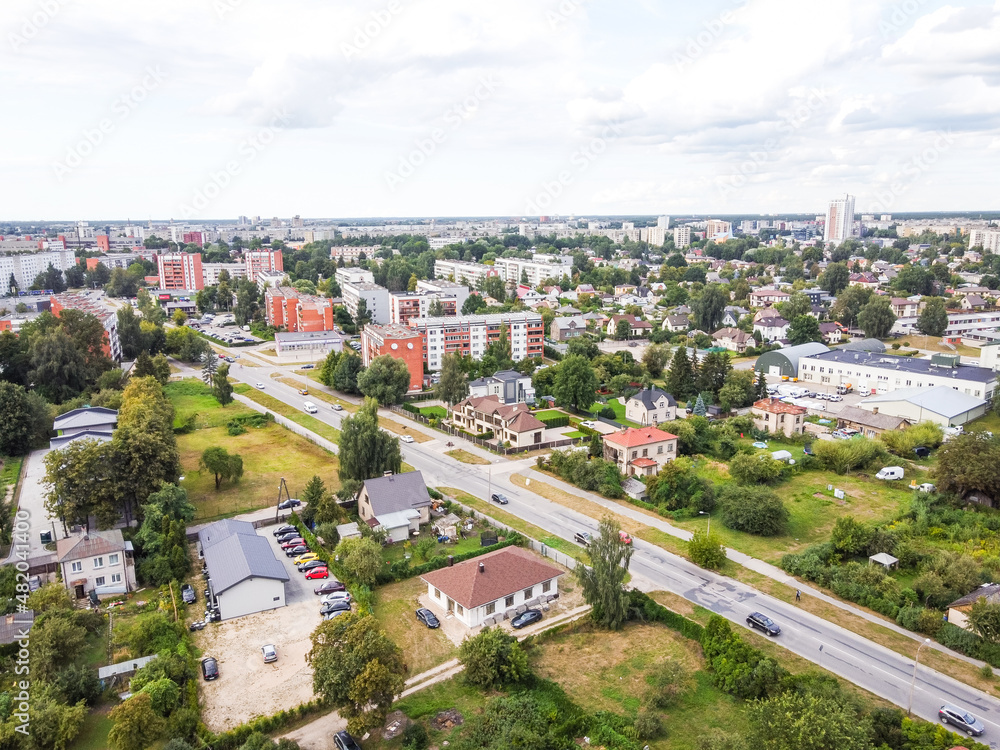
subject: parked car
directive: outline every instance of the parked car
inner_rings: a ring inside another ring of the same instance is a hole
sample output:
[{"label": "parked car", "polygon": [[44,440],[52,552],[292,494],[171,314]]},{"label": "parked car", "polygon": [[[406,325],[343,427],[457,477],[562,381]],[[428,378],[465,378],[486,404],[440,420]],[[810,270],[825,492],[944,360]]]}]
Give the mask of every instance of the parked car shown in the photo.
[{"label": "parked car", "polygon": [[431,610],[424,608],[416,609],[416,619],[421,622],[431,629],[440,628],[440,623],[437,617]]},{"label": "parked car", "polygon": [[254,385],[257,389],[264,390],[265,386],[262,382],[258,382]]},{"label": "parked car", "polygon": [[284,525],[273,531],[273,536],[278,537],[292,533],[298,534],[298,529],[293,525]]},{"label": "parked car", "polygon": [[326,567],[326,563],[324,561],[317,559],[313,559],[301,564],[295,565],[300,572],[306,572],[318,567]]},{"label": "parked car", "polygon": [[181,595],[184,602],[188,604],[193,604],[196,600],[196,592],[190,584],[184,584],[181,588]]},{"label": "parked car", "polygon": [[341,600],[339,601],[335,601],[325,602],[321,605],[320,612],[321,615],[325,615],[335,611],[351,611],[351,606],[350,602]]},{"label": "parked car", "polygon": [[204,681],[211,681],[217,679],[219,675],[218,663],[216,659],[208,657],[201,660],[201,669]]},{"label": "parked car", "polygon": [[884,467],[876,474],[876,478],[881,480],[890,481],[899,480],[903,479],[904,473],[902,467],[894,466],[890,467]]},{"label": "parked car", "polygon": [[301,545],[305,544],[305,540],[300,537],[295,537],[285,542],[281,543],[281,548],[285,550]]},{"label": "parked car", "polygon": [[414,439],[412,435],[403,435],[401,436],[400,436],[399,440],[404,443],[413,443]]},{"label": "parked car", "polygon": [[502,505],[506,505],[509,501],[507,497],[501,493],[493,493],[491,496],[491,501]]},{"label": "parked car", "polygon": [[236,360],[232,357],[229,356],[225,357],[225,361],[228,363],[234,363],[235,361]]},{"label": "parked car", "polygon": [[343,591],[333,592],[322,597],[321,602],[324,603],[334,601],[345,601],[349,603],[353,600],[349,591]]},{"label": "parked car", "polygon": [[261,647],[264,663],[269,663],[277,661],[277,654],[275,645],[268,644]]},{"label": "parked car", "polygon": [[278,508],[284,510],[294,508],[302,505],[300,500],[292,498],[279,503]]},{"label": "parked car", "polygon": [[310,580],[321,579],[325,579],[329,577],[328,569],[324,566],[322,567],[318,567],[308,570],[305,575],[305,579]]},{"label": "parked car", "polygon": [[916,491],[924,493],[931,493],[936,492],[936,485],[929,483],[922,483],[916,487]]},{"label": "parked car", "polygon": [[342,591],[345,590],[345,585],[341,582],[335,579],[326,582],[314,589],[314,594],[319,595],[324,595],[338,591]]},{"label": "parked car", "polygon": [[292,540],[301,538],[299,530],[294,530],[296,531],[286,533],[278,536],[277,541],[279,545],[283,545],[288,542],[292,541]]},{"label": "parked car", "polygon": [[580,427],[584,427],[590,429],[594,429],[596,426],[596,422],[589,420],[581,421],[579,424]]},{"label": "parked car", "polygon": [[334,737],[334,742],[337,750],[363,750],[357,742],[347,731],[338,731]]},{"label": "parked car", "polygon": [[751,627],[760,630],[770,637],[780,634],[781,630],[772,620],[765,615],[759,612],[753,612],[746,619],[747,624]]},{"label": "parked car", "polygon": [[965,732],[971,736],[980,736],[985,732],[985,728],[982,722],[967,711],[951,704],[945,704],[939,710],[939,718],[943,724],[954,726],[957,729]]},{"label": "parked car", "polygon": [[632,544],[633,540],[629,534],[623,530],[619,530],[620,541],[627,545]]},{"label": "parked car", "polygon": [[333,619],[338,616],[349,613],[349,610],[336,610],[326,614],[322,616],[323,620],[325,621]]},{"label": "parked car", "polygon": [[318,555],[315,553],[309,552],[303,554],[294,559],[294,564],[298,566],[307,562],[318,559]]},{"label": "parked car", "polygon": [[512,619],[511,624],[512,628],[516,629],[520,629],[537,622],[542,619],[542,614],[541,610],[535,609],[529,609]]},{"label": "parked car", "polygon": [[287,557],[294,558],[311,552],[308,546],[304,545],[300,545],[285,551]]},{"label": "parked car", "polygon": [[299,369],[306,370],[310,370],[315,368],[315,364],[305,364]]},{"label": "parked car", "polygon": [[585,547],[589,547],[592,538],[590,533],[586,532],[577,532],[574,536],[574,541],[584,546]]}]

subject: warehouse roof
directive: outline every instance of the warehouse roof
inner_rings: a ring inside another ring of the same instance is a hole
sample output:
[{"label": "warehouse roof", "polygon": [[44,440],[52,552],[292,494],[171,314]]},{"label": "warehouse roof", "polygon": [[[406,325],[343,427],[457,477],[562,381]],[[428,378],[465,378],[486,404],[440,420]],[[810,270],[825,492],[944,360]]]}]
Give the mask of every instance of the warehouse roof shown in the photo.
[{"label": "warehouse roof", "polygon": [[947,386],[933,386],[935,387],[911,388],[903,389],[867,398],[864,403],[874,405],[885,403],[905,401],[942,416],[950,418],[955,417],[982,406],[986,401],[961,392]]}]

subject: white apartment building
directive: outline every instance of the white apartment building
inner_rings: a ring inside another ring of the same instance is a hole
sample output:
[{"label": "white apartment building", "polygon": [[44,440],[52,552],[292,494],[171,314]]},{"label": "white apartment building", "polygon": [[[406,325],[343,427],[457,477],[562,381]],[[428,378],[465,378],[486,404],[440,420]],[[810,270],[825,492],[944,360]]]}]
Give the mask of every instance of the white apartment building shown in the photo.
[{"label": "white apartment building", "polygon": [[[959,336],[965,334],[986,329],[995,329],[1000,327],[1000,311],[970,311],[972,312],[954,313],[948,313],[948,325],[943,335],[947,337]],[[915,333],[918,316],[898,317],[892,328],[891,333],[905,335]]]},{"label": "white apartment building", "polygon": [[572,275],[572,258],[568,256],[559,256],[536,254],[531,260],[516,258],[497,258],[494,267],[506,282],[514,284],[523,283],[522,278],[527,276],[527,284],[533,287],[540,286],[545,279],[552,278],[558,280],[565,275]]},{"label": "white apartment building", "polygon": [[382,246],[348,246],[333,246],[330,251],[331,259],[358,262],[363,254],[366,259],[370,259],[376,256],[382,250]]},{"label": "white apartment building", "polygon": [[262,295],[267,288],[276,288],[285,285],[284,281],[288,276],[282,272],[275,273],[258,273],[257,278],[257,287]]},{"label": "white apartment building", "polygon": [[0,295],[5,296],[10,292],[9,281],[12,273],[20,290],[26,290],[31,286],[37,276],[47,270],[50,264],[59,271],[64,271],[74,266],[76,261],[73,251],[69,250],[54,251],[15,255],[0,255]]},{"label": "white apartment building", "polygon": [[969,231],[969,248],[980,246],[985,250],[991,251],[994,253],[1000,253],[1000,231],[995,230],[973,229]]},{"label": "white apartment building", "polygon": [[456,282],[464,283],[476,288],[481,281],[490,276],[498,275],[498,270],[493,266],[457,260],[435,260],[434,277],[440,279],[452,279]]},{"label": "white apartment building", "polygon": [[372,323],[379,325],[387,325],[390,321],[390,295],[387,289],[371,282],[362,282],[358,283],[341,283],[341,291],[345,306],[353,319],[357,320],[358,307],[361,299],[366,300],[367,310]]},{"label": "white apartment building", "polygon": [[416,287],[416,291],[423,291],[455,298],[457,309],[459,312],[471,293],[469,287],[462,283],[436,279],[430,279],[426,280],[419,280]]},{"label": "white apartment building", "polygon": [[372,272],[366,269],[355,267],[345,267],[336,269],[334,278],[338,285],[366,283],[374,284],[374,277]]},{"label": "white apartment building", "polygon": [[239,263],[202,263],[202,269],[203,277],[205,286],[213,286],[219,284],[219,277],[222,271],[227,271],[229,275],[231,288],[233,288],[233,282],[238,279],[247,277],[246,265]]},{"label": "white apartment building", "polygon": [[652,227],[642,230],[645,235],[641,238],[653,247],[661,247],[664,243],[667,237],[671,236],[670,231],[667,227],[656,226],[658,227]]},{"label": "white apartment building", "polygon": [[674,243],[677,249],[683,249],[689,247],[691,244],[691,235],[692,231],[690,226],[680,226],[674,228],[673,233]]},{"label": "white apartment building", "polygon": [[481,359],[489,344],[489,333],[499,331],[503,325],[507,327],[512,357],[515,362],[532,355],[542,357],[544,331],[542,316],[532,312],[522,312],[436,318],[417,318],[410,320],[409,325],[423,335],[426,348],[425,360],[430,371],[441,370],[441,360],[446,353],[456,352],[471,356],[476,360]]},{"label": "white apartment building", "polygon": [[722,240],[731,237],[732,233],[732,226],[731,222],[713,219],[706,221],[706,239],[711,240]]},{"label": "white apartment building", "polygon": [[846,193],[843,198],[834,199],[830,203],[827,210],[824,234],[824,242],[828,243],[832,242],[839,243],[853,236],[855,209],[855,197]]}]

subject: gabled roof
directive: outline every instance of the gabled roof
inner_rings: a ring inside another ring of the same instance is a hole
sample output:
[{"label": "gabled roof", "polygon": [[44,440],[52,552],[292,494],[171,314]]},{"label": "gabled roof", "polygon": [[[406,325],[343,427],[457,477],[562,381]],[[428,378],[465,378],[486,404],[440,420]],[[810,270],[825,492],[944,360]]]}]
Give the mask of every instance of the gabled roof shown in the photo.
[{"label": "gabled roof", "polygon": [[118,528],[104,531],[91,531],[86,534],[57,540],[57,558],[60,563],[124,551],[126,547],[122,533]]},{"label": "gabled roof", "polygon": [[865,405],[872,404],[890,403],[903,401],[913,404],[933,413],[949,418],[955,417],[977,408],[985,404],[984,400],[961,392],[947,386],[900,389],[884,394],[869,397],[864,401]]},{"label": "gabled roof", "polygon": [[429,506],[431,502],[420,470],[375,478],[367,480],[363,483],[373,512],[376,517],[386,514]]},{"label": "gabled roof", "polygon": [[610,442],[623,447],[628,448],[658,443],[663,441],[676,440],[677,436],[654,427],[646,427],[642,428],[628,428],[622,431],[609,434],[604,436],[605,442]]},{"label": "gabled roof", "polygon": [[118,411],[101,407],[85,407],[72,410],[55,418],[53,426],[54,430],[76,429],[96,427],[113,426],[118,422]]},{"label": "gabled roof", "polygon": [[204,549],[205,562],[210,572],[213,591],[217,594],[221,593],[249,578],[263,578],[288,581],[289,577],[283,564],[276,558],[273,549],[266,538],[253,534],[235,533]]},{"label": "gabled roof", "polygon": [[908,420],[901,417],[896,417],[883,413],[876,414],[857,407],[846,406],[835,416],[840,420],[876,429],[889,430],[897,429],[908,424]]},{"label": "gabled roof", "polygon": [[562,575],[563,571],[543,561],[531,552],[512,546],[425,574],[420,578],[443,593],[453,601],[469,609],[474,609]]},{"label": "gabled roof", "polygon": [[676,406],[676,401],[672,395],[656,387],[641,390],[633,395],[629,400],[638,400],[647,410],[656,408],[656,402],[665,396],[668,406]]},{"label": "gabled roof", "polygon": [[801,415],[807,413],[807,408],[788,403],[776,398],[766,398],[757,401],[753,405],[753,409],[776,414],[782,414]]},{"label": "gabled roof", "polygon": [[100,429],[89,429],[68,435],[59,435],[50,439],[50,450],[62,449],[74,441],[87,439],[99,442],[108,442],[112,440],[113,434],[110,428],[106,430]]},{"label": "gabled roof", "polygon": [[513,432],[518,433],[541,429],[545,429],[545,424],[532,415],[528,412],[524,411],[519,413],[511,420],[507,424],[507,428]]},{"label": "gabled roof", "polygon": [[235,534],[244,534],[255,536],[257,531],[250,522],[229,518],[215,522],[201,529],[198,533],[198,538],[203,550]]},{"label": "gabled roof", "polygon": [[992,583],[983,585],[966,595],[954,601],[948,605],[951,608],[971,605],[981,598],[985,598],[992,603],[1000,602],[1000,584]]}]

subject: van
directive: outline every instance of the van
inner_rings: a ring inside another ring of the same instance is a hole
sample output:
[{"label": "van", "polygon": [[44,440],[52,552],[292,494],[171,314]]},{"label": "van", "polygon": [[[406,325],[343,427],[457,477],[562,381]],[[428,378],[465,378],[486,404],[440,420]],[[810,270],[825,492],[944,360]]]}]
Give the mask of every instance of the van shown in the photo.
[{"label": "van", "polygon": [[308,413],[313,414],[318,413],[318,409],[316,405],[312,402],[306,401],[303,406],[304,411]]},{"label": "van", "polygon": [[904,473],[902,468],[897,466],[892,467],[885,467],[876,474],[876,478],[882,480],[902,480]]}]

